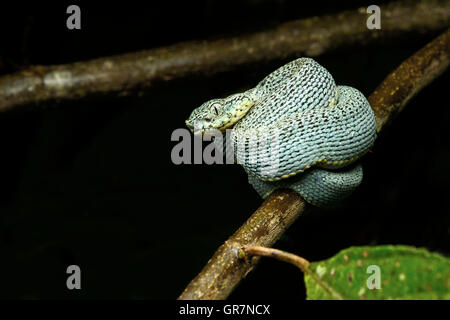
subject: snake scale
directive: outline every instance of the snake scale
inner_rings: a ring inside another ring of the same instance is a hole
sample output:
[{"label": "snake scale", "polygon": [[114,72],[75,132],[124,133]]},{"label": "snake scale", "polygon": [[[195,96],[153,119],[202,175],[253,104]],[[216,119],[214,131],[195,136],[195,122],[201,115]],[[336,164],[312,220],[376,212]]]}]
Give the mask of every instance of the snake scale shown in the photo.
[{"label": "snake scale", "polygon": [[267,76],[255,87],[242,93],[234,94],[222,99],[214,99],[206,102],[192,112],[185,124],[196,134],[207,134],[212,130],[224,131],[233,128],[226,147],[232,148],[237,162],[243,166],[248,175],[249,182],[264,199],[276,188],[290,188],[300,193],[305,200],[314,205],[323,207],[330,206],[347,196],[361,183],[363,175],[362,166],[357,160],[370,149],[376,138],[376,125],[373,111],[364,95],[356,89],[348,86],[337,86],[331,74],[323,67],[311,58],[299,58],[279,68]]}]

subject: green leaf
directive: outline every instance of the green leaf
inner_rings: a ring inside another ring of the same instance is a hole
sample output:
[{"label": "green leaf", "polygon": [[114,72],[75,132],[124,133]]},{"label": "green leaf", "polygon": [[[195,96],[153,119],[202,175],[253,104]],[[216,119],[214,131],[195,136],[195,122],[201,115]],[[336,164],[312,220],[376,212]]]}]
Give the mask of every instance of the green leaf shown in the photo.
[{"label": "green leaf", "polygon": [[[333,291],[345,299],[443,299],[450,300],[450,259],[423,249],[406,246],[398,246],[387,245],[377,246],[353,247],[343,250],[331,258],[323,261],[310,263],[311,274],[305,273],[305,280],[307,291],[307,299],[333,299],[329,291]],[[375,286],[376,270],[379,266],[379,289],[369,289],[368,285]],[[328,286],[328,290],[323,288]]]}]

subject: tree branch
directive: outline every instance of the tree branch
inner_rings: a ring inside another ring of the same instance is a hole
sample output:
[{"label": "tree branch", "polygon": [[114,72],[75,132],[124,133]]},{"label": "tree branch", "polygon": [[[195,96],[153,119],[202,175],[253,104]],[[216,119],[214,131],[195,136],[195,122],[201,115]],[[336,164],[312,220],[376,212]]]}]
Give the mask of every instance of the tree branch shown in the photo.
[{"label": "tree branch", "polygon": [[368,98],[370,104],[374,110],[377,123],[377,133],[395,117],[414,96],[441,74],[448,68],[450,61],[449,57],[450,47],[449,30],[423,48],[405,61],[380,84]]},{"label": "tree branch", "polygon": [[[178,299],[225,299],[232,291],[246,274],[252,270],[259,260],[258,258],[252,259],[251,263],[246,263],[239,258],[239,250],[246,246],[256,246],[271,247],[291,224],[302,214],[307,206],[305,202],[298,194],[291,190],[277,190],[270,196],[264,202],[255,212],[216,252],[203,269],[191,282]],[[383,81],[379,86],[369,97],[369,101],[375,113],[378,132],[398,114],[410,100],[417,93],[448,68],[450,59],[450,28],[448,30],[406,60]]]},{"label": "tree branch", "polygon": [[22,105],[36,104],[44,102],[77,99],[106,94],[128,95],[135,91],[150,87],[159,82],[163,82],[193,74],[206,75],[233,69],[246,64],[298,56],[315,56],[340,48],[356,45],[360,46],[419,33],[421,34],[446,28],[450,20],[450,0],[427,0],[419,1],[405,0],[381,6],[382,30],[369,30],[366,26],[367,15],[365,8],[336,14],[299,20],[283,24],[276,28],[253,34],[209,42],[193,42],[178,44],[167,47],[57,66],[37,66],[0,78],[0,112]]},{"label": "tree branch", "polygon": [[310,263],[305,259],[297,255],[277,249],[258,246],[246,246],[240,250],[239,257],[245,259],[249,256],[256,256],[269,257],[274,258],[278,260],[290,263],[297,267],[304,273],[306,273],[314,279],[318,285],[319,285],[327,292],[336,300],[343,300],[342,296],[320,278],[317,273],[313,272],[309,267]]},{"label": "tree branch", "polygon": [[309,269],[310,262],[303,258],[294,254],[277,249],[258,246],[246,246],[241,248],[239,252],[239,258],[244,259],[248,256],[258,256],[271,257],[276,259],[282,261],[293,264],[297,267],[304,273],[308,272],[308,267]]}]

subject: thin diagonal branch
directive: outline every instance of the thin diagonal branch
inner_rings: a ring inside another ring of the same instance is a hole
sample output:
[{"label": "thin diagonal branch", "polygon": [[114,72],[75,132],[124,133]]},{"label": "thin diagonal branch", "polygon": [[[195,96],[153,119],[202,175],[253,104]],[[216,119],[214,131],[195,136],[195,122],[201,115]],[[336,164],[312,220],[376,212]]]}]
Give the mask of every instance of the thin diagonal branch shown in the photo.
[{"label": "thin diagonal branch", "polygon": [[[304,211],[308,207],[303,199],[296,193],[290,190],[277,190],[270,196],[266,200],[244,224],[221,246],[203,269],[190,283],[178,299],[225,299],[260,259],[252,259],[251,263],[246,263],[238,258],[238,253],[241,248],[247,246],[255,246],[272,247],[284,232]],[[448,68],[450,61],[450,28],[447,31],[406,60],[395,70],[389,75],[369,97],[369,102],[374,110],[377,121],[377,132],[381,131],[404,107],[412,97]]]},{"label": "thin diagonal branch", "polygon": [[195,42],[183,43],[161,48],[63,65],[51,66],[36,66],[0,78],[0,112],[24,105],[37,104],[49,101],[59,101],[86,98],[98,95],[127,95],[152,86],[158,83],[195,74],[200,75],[208,75],[234,69],[240,66],[296,56],[317,56],[336,49],[378,43],[389,40],[437,31],[447,28],[450,22],[450,0],[404,0],[381,6],[382,30],[370,30],[365,26],[368,15],[365,8],[319,17],[298,20],[283,24],[276,28],[252,34],[226,39],[207,42]]},{"label": "thin diagonal branch", "polygon": [[302,272],[307,274],[316,281],[316,283],[322,287],[333,299],[338,300],[343,300],[342,296],[326,283],[322,281],[318,274],[309,269],[310,262],[303,258],[297,255],[284,251],[272,248],[263,247],[259,246],[246,246],[241,249],[239,256],[245,259],[249,256],[254,256],[269,257],[274,258],[278,260],[290,263],[299,268]]},{"label": "thin diagonal branch", "polygon": [[271,257],[281,261],[287,262],[292,264],[296,266],[304,273],[308,272],[308,267],[309,269],[310,262],[303,258],[294,254],[277,249],[258,246],[244,246],[239,252],[239,258],[244,258],[244,259],[248,256],[258,256]]}]

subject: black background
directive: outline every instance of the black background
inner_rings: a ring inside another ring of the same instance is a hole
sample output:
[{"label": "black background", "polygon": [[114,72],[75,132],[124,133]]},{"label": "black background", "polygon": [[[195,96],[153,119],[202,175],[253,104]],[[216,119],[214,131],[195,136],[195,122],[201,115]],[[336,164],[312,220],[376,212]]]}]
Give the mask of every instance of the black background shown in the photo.
[{"label": "black background", "polygon": [[[0,298],[36,299],[111,298],[175,299],[215,251],[249,216],[262,202],[248,183],[243,169],[235,165],[173,165],[169,154],[175,143],[170,140],[172,130],[184,127],[184,121],[193,109],[207,100],[247,89],[289,59],[240,69],[208,78],[194,76],[154,87],[143,95],[124,98],[115,96],[62,103],[51,102],[32,109],[22,109],[0,114]],[[405,244],[423,247],[449,255],[449,198],[450,166],[449,131],[450,113],[448,95],[449,76],[447,72],[418,95],[392,125],[379,136],[373,151],[364,158],[365,178],[360,188],[335,210],[312,210],[297,221],[275,246],[314,261],[324,259],[351,245]],[[340,2],[336,1],[257,1],[186,1],[182,3],[166,1],[106,3],[71,2],[1,5],[0,74],[7,74],[34,65],[62,64],[167,45],[188,40],[216,39],[269,28],[285,21],[371,5],[365,1]],[[436,33],[363,48],[344,48],[315,59],[330,71],[337,83],[356,87],[367,95],[400,63],[440,33]],[[303,299],[305,295],[301,273],[292,266],[266,258],[241,284],[229,298],[286,298]],[[66,267],[72,264],[80,265],[82,272],[82,291],[69,291],[66,287]],[[66,9],[69,4],[79,4],[82,15],[82,30],[68,30]]]}]

